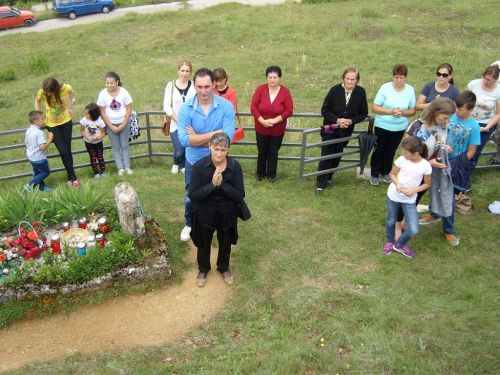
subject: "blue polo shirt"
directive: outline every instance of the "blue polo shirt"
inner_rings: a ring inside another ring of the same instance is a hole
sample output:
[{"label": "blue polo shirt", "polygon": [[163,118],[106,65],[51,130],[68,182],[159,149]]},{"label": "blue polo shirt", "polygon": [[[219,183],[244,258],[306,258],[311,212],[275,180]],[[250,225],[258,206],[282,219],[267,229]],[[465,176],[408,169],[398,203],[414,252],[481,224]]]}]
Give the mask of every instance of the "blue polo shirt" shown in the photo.
[{"label": "blue polo shirt", "polygon": [[195,162],[210,154],[210,149],[204,146],[190,147],[189,136],[185,130],[187,126],[191,126],[197,134],[202,134],[221,129],[232,141],[235,131],[235,113],[233,105],[227,100],[214,94],[212,103],[209,110],[208,115],[206,115],[198,102],[196,95],[186,100],[179,109],[178,118],[178,134],[179,140],[182,146],[186,147],[186,159],[188,163],[194,165]]}]

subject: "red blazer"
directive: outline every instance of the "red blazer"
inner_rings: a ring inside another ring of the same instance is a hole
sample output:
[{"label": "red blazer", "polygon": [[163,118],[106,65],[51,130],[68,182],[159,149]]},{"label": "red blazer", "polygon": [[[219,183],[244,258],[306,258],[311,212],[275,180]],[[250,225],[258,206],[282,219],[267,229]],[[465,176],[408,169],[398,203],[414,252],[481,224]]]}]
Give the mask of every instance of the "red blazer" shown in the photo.
[{"label": "red blazer", "polygon": [[[284,86],[280,86],[280,90],[272,104],[271,102],[267,83],[257,87],[251,102],[251,112],[254,117],[255,127],[256,132],[262,135],[281,136],[285,131],[287,120],[293,113],[293,101],[289,90]],[[259,123],[258,119],[261,115],[265,119],[275,118],[280,115],[284,118],[282,122],[275,124],[272,128],[267,128]]]}]

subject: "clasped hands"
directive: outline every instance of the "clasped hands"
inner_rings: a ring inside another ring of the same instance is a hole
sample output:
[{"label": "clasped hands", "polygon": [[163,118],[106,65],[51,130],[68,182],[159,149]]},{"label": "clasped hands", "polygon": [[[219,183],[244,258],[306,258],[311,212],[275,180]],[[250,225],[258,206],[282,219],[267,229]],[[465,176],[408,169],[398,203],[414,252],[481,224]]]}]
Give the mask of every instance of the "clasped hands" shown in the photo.
[{"label": "clasped hands", "polygon": [[398,182],[396,185],[396,190],[399,194],[403,194],[408,197],[410,197],[416,194],[417,193],[416,188],[404,189],[404,187]]},{"label": "clasped hands", "polygon": [[337,124],[343,129],[348,128],[351,124],[352,126],[352,121],[351,119],[339,118],[337,120]]},{"label": "clasped hands", "polygon": [[222,185],[223,179],[222,172],[220,168],[216,168],[216,169],[213,175],[212,182],[215,188],[216,186],[216,188]]}]

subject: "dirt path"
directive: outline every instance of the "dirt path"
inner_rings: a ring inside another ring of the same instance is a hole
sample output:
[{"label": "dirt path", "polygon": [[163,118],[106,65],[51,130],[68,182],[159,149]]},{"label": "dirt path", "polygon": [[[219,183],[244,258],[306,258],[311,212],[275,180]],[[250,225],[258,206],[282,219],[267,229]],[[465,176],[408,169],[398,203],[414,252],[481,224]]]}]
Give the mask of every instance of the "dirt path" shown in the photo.
[{"label": "dirt path", "polygon": [[[127,349],[140,345],[156,345],[181,338],[188,332],[204,324],[223,308],[225,301],[231,296],[233,287],[227,286],[218,272],[213,270],[210,274],[206,286],[202,288],[197,287],[195,281],[198,271],[194,265],[193,269],[186,273],[185,280],[181,285],[162,288],[146,294],[122,297],[107,301],[100,306],[87,306],[78,312],[67,316],[54,316],[17,323],[6,329],[0,331],[0,372],[15,369],[34,360],[49,360],[77,352],[88,354],[119,348]],[[187,256],[187,261],[196,263],[196,249],[190,241],[191,250]],[[212,252],[212,264],[216,263],[217,249]]]}]

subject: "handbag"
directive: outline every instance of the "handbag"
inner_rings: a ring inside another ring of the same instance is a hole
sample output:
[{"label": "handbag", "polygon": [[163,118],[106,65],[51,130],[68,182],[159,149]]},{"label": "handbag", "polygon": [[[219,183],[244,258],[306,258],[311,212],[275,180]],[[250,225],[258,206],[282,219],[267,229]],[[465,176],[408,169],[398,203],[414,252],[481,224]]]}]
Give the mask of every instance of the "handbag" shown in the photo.
[{"label": "handbag", "polygon": [[[170,134],[170,126],[172,118],[168,115],[165,115],[163,119],[162,126],[162,130],[165,136],[169,136]],[[172,81],[171,90],[171,108],[173,105],[173,89],[175,80]]]},{"label": "handbag", "polygon": [[456,212],[463,214],[470,214],[474,213],[474,206],[473,206],[471,197],[460,192],[459,194],[455,195],[455,206]]},{"label": "handbag", "polygon": [[251,218],[251,214],[249,208],[243,198],[241,201],[236,204],[238,218],[239,217],[241,220],[246,221]]},{"label": "handbag", "polygon": [[233,144],[244,138],[245,135],[243,127],[242,128],[240,118],[237,106],[237,103],[236,105],[236,113],[239,125],[239,126],[235,131],[232,142],[231,143]]}]

